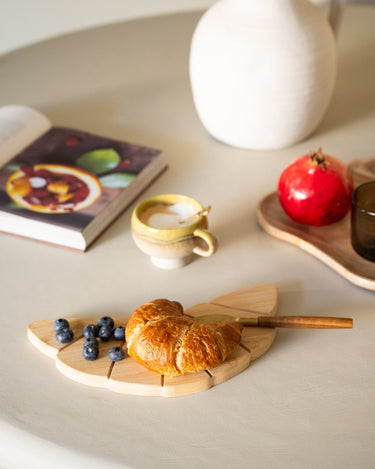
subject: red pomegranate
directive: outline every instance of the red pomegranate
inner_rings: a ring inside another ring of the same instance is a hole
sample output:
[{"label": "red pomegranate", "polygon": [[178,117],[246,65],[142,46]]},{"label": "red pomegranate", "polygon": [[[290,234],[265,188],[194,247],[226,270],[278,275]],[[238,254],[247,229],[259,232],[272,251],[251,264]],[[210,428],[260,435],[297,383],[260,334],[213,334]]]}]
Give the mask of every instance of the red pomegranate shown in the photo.
[{"label": "red pomegranate", "polygon": [[334,157],[324,154],[320,147],[318,151],[299,157],[282,172],[278,184],[278,194],[280,202],[287,215],[293,220],[299,223],[316,226],[321,226],[334,223],[342,219],[347,213],[350,206],[353,187],[353,180],[346,164]]}]

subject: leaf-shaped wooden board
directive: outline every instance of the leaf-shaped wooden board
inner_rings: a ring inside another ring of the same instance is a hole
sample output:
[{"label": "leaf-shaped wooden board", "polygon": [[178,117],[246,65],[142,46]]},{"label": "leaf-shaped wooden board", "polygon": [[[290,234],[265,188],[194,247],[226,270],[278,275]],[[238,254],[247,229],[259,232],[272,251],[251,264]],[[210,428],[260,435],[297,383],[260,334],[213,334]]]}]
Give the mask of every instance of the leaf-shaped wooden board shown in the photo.
[{"label": "leaf-shaped wooden board", "polygon": [[[244,327],[241,343],[224,363],[212,369],[188,375],[175,377],[161,376],[145,368],[126,355],[124,359],[118,362],[112,362],[108,356],[109,349],[120,342],[113,340],[100,343],[98,360],[87,361],[81,357],[84,339],[82,332],[84,325],[97,322],[98,318],[67,318],[74,333],[74,341],[66,345],[58,343],[52,325],[55,319],[32,322],[28,328],[28,338],[42,353],[56,360],[57,369],[68,377],[83,384],[107,388],[120,393],[149,396],[175,397],[204,391],[231,378],[246,369],[252,360],[258,358],[266,352],[274,340],[276,333],[275,328]],[[277,308],[277,290],[274,284],[264,284],[221,296],[208,303],[199,304],[185,310],[185,314],[192,316],[211,314],[229,314],[233,316],[254,317],[262,315],[275,316]],[[115,318],[115,327],[119,325],[126,326],[126,319]]]},{"label": "leaf-shaped wooden board", "polygon": [[[287,216],[281,206],[276,191],[264,197],[258,204],[257,212],[258,222],[268,234],[277,238],[295,245],[316,257],[333,269],[352,283],[368,290],[375,290],[375,263],[367,260],[358,255],[352,247],[350,239],[350,214],[338,223],[321,227],[315,227],[296,223]],[[370,180],[375,180],[375,158],[353,160],[348,166],[353,176],[355,186]]]}]

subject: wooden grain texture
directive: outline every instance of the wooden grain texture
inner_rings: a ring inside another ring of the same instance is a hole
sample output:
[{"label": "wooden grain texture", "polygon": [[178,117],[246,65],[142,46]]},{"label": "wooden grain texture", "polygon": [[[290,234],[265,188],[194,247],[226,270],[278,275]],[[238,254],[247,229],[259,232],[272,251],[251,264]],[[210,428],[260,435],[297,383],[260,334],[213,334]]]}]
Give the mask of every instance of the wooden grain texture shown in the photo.
[{"label": "wooden grain texture", "polygon": [[211,301],[211,303],[239,310],[245,313],[240,315],[252,317],[253,314],[260,315],[275,315],[277,306],[277,289],[275,285],[271,284],[262,284],[250,288],[237,291],[236,292],[220,296]]},{"label": "wooden grain texture", "polygon": [[262,356],[268,350],[276,336],[276,329],[267,329],[255,327],[245,327],[242,333],[241,345],[251,352],[251,357],[252,361],[253,361]]},{"label": "wooden grain texture", "polygon": [[164,376],[163,385],[160,395],[164,397],[176,397],[200,392],[205,391],[211,388],[214,384],[210,374],[205,371],[201,371],[201,372],[179,376]]},{"label": "wooden grain texture", "polygon": [[228,359],[218,366],[207,371],[212,377],[213,382],[212,385],[216,385],[226,381],[227,380],[238,374],[248,367],[252,358],[251,351],[241,346],[234,351]]},{"label": "wooden grain texture", "polygon": [[257,210],[258,222],[269,235],[292,244],[314,256],[352,283],[368,290],[375,290],[375,263],[367,260],[358,255],[351,246],[350,235],[350,220],[349,215],[339,222],[327,226],[317,227],[299,224],[290,219],[285,213],[280,204],[276,191],[264,197],[259,203]]},{"label": "wooden grain texture", "polygon": [[351,318],[330,317],[312,316],[280,316],[276,317],[262,316],[258,316],[258,327],[271,327],[294,328],[324,329],[328,329],[353,328],[353,322]]},{"label": "wooden grain texture", "polygon": [[[56,339],[53,327],[54,319],[37,321],[28,325],[28,336],[30,341],[43,353],[49,357],[54,358],[60,350],[64,349],[68,345],[59,343]],[[82,331],[85,324],[87,324],[86,319],[80,318],[69,318],[69,323],[74,335],[74,341],[82,337]]]},{"label": "wooden grain texture", "polygon": [[109,350],[114,346],[119,346],[118,342],[113,340],[106,342],[100,342],[99,355],[95,362],[85,360],[82,356],[84,337],[59,351],[56,357],[56,366],[63,374],[72,379],[81,383],[93,386],[106,387],[108,378],[112,367],[112,362],[108,355]]},{"label": "wooden grain texture", "polygon": [[108,380],[108,387],[113,391],[121,393],[148,396],[160,396],[163,379],[159,374],[152,372],[136,362],[127,355],[124,360],[114,363],[113,368]]},{"label": "wooden grain texture", "polygon": [[[31,342],[44,354],[55,359],[58,370],[71,379],[86,385],[108,388],[112,391],[121,393],[148,396],[176,397],[204,391],[229,379],[246,369],[249,365],[251,360],[258,358],[269,349],[277,332],[271,328],[261,329],[257,327],[245,328],[242,335],[241,345],[237,347],[230,357],[217,367],[197,373],[174,377],[162,376],[147,369],[127,356],[121,361],[114,363],[108,358],[108,352],[111,347],[119,345],[119,341],[112,339],[107,342],[101,342],[99,347],[100,353],[98,359],[94,361],[83,360],[82,353],[84,339],[81,333],[85,324],[96,323],[98,318],[90,318],[76,319],[68,319],[75,331],[74,338],[71,344],[61,345],[56,340],[52,325],[54,320],[42,320],[31,323],[28,328],[28,336]],[[201,303],[185,310],[185,313],[194,316],[221,312],[236,317],[240,311],[242,316],[252,317],[260,315],[265,316],[275,316],[277,307],[277,288],[272,284],[264,284],[228,294],[215,299],[215,303]],[[115,325],[126,325],[126,318],[115,318]]]}]

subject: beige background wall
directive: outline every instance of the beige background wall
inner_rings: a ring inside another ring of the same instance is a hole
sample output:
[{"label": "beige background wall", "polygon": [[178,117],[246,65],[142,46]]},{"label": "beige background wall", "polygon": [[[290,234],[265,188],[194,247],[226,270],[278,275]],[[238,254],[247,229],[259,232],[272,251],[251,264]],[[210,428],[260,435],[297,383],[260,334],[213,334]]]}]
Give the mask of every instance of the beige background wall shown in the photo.
[{"label": "beige background wall", "polygon": [[203,9],[214,3],[214,0],[76,0],[0,0],[0,54],[4,53],[29,44],[58,35],[101,24],[105,24],[149,15],[188,10]]},{"label": "beige background wall", "polygon": [[[0,55],[23,46],[58,35],[94,26],[150,15],[189,10],[203,9],[213,4],[217,0],[73,0],[0,0]],[[351,0],[351,2],[362,3],[371,3],[375,4],[375,0]],[[327,0],[311,0],[315,3],[322,4]]]}]

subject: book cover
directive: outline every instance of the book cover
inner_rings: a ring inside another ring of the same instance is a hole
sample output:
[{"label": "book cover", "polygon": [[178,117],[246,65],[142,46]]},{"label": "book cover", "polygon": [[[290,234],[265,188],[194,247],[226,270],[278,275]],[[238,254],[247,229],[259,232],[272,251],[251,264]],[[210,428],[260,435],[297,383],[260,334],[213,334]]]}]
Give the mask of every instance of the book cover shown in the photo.
[{"label": "book cover", "polygon": [[[70,128],[52,127],[10,160],[0,170],[0,210],[2,214],[0,221],[0,230],[12,232],[12,221],[20,227],[13,230],[14,234],[36,238],[42,238],[43,225],[57,228],[45,239],[41,240],[58,244],[75,244],[70,246],[84,250],[106,226],[167,166],[160,150],[100,136]],[[78,233],[85,241],[77,243],[74,241],[66,243],[60,235],[66,235],[67,231]]]}]

